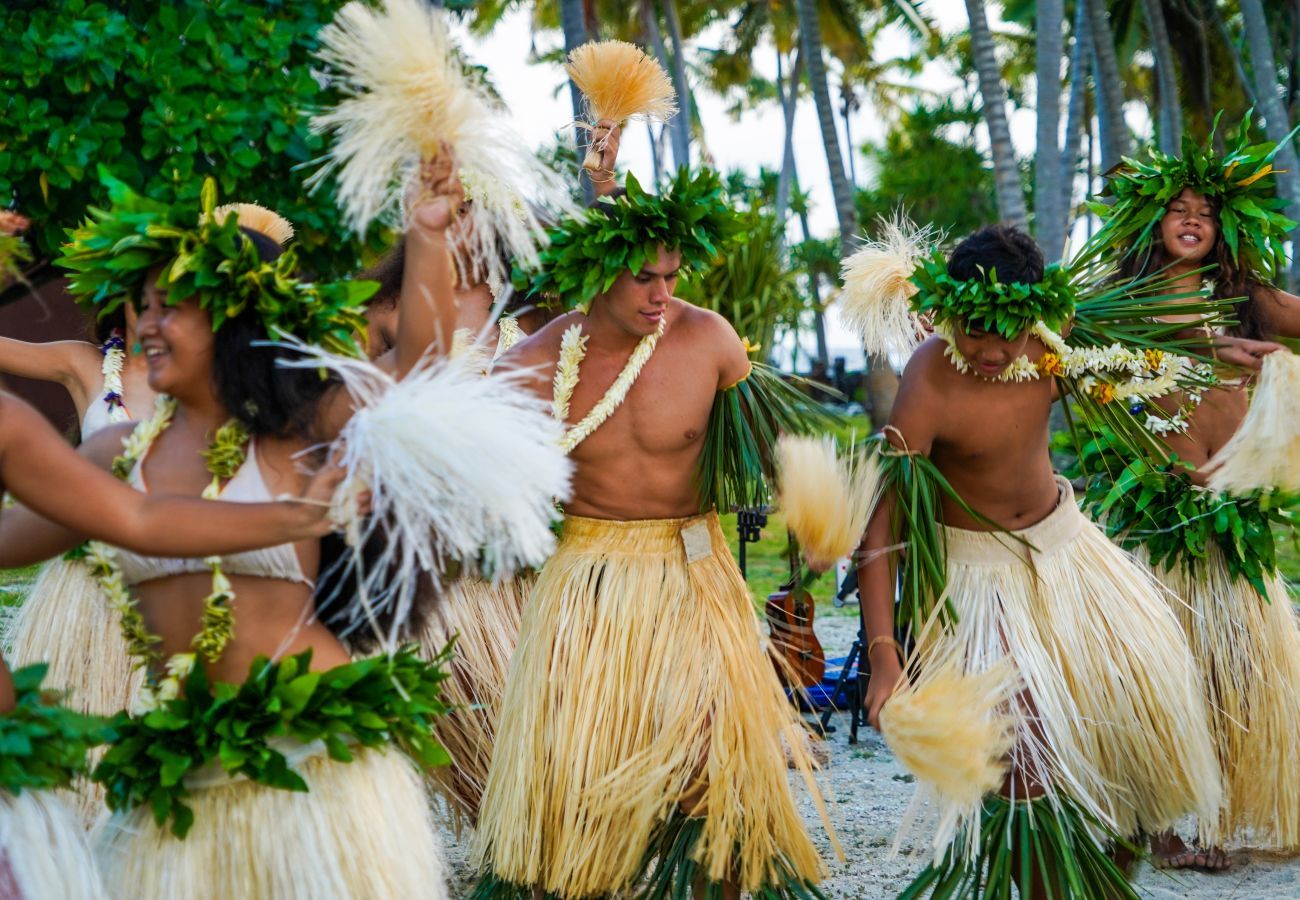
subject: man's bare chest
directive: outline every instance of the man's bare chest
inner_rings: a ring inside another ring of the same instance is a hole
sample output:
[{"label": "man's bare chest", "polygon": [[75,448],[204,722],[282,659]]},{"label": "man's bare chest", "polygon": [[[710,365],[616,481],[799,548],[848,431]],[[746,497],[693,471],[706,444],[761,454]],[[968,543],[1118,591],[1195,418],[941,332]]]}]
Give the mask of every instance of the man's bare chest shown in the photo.
[{"label": "man's bare chest", "polygon": [[[587,449],[608,448],[614,451],[634,449],[655,453],[681,451],[702,440],[716,393],[716,374],[667,355],[661,358],[656,355],[642,370],[622,401],[600,427],[583,442]],[[583,373],[570,407],[569,423],[576,423],[608,399],[619,372],[603,367],[593,367],[590,375]]]}]

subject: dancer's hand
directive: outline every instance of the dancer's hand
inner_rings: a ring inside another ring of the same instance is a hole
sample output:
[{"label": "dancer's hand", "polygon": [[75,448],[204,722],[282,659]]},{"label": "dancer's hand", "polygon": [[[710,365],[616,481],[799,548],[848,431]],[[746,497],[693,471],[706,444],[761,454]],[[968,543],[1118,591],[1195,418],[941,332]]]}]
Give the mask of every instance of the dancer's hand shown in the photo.
[{"label": "dancer's hand", "polygon": [[1214,345],[1215,356],[1220,362],[1258,372],[1262,365],[1263,358],[1273,352],[1281,351],[1288,352],[1285,346],[1277,342],[1254,340],[1216,334]]},{"label": "dancer's hand", "polygon": [[598,158],[598,168],[588,171],[596,196],[606,196],[614,192],[618,187],[615,169],[621,141],[621,126],[610,120],[603,120],[595,125],[592,132],[592,155]]},{"label": "dancer's hand", "polygon": [[863,705],[869,725],[878,731],[880,730],[880,713],[886,703],[892,696],[902,677],[901,664],[892,645],[877,646],[870,658],[871,673]]},{"label": "dancer's hand", "polygon": [[432,231],[443,232],[449,227],[459,214],[464,202],[464,192],[458,176],[455,157],[449,145],[444,142],[434,158],[421,163],[418,179],[411,185],[407,197],[408,219],[411,225]]},{"label": "dancer's hand", "polygon": [[[338,529],[340,523],[336,522],[332,514],[336,512],[336,495],[348,472],[342,463],[343,449],[340,445],[333,448],[326,462],[313,474],[301,496],[279,498],[297,506],[301,520],[302,535],[294,536],[294,540],[322,537]],[[353,507],[350,512],[358,518],[369,514],[371,506],[371,496],[369,491],[360,490],[349,505]]]}]

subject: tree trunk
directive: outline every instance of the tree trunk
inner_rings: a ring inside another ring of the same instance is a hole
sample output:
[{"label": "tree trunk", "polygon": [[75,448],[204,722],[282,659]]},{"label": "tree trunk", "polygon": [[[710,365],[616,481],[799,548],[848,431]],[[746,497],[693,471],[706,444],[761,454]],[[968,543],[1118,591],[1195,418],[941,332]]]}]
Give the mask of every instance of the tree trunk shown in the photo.
[{"label": "tree trunk", "polygon": [[[799,52],[795,51],[788,81],[783,74],[782,53],[777,50],[777,82],[778,96],[782,106],[784,122],[784,134],[782,163],[778,178],[774,208],[775,217],[778,223],[784,223],[789,207],[792,185],[795,178],[795,162],[793,136],[799,84],[802,74],[802,58]],[[784,239],[784,229],[781,233]]]},{"label": "tree trunk", "polygon": [[[796,7],[799,25],[801,48],[814,98],[829,171],[832,190],[839,224],[841,256],[847,256],[851,252],[858,225],[852,189],[848,182],[840,150],[834,110],[827,80],[816,0],[797,0]],[[867,397],[873,424],[880,428],[887,422],[897,388],[897,377],[886,361],[867,357]]]},{"label": "tree trunk", "polygon": [[672,48],[672,63],[671,74],[678,101],[679,111],[673,122],[674,127],[671,133],[673,141],[674,161],[678,168],[690,167],[690,154],[691,132],[693,115],[690,89],[687,77],[684,44],[675,0],[661,0]]},{"label": "tree trunk", "polygon": [[1074,39],[1069,68],[1070,92],[1066,129],[1061,157],[1062,187],[1062,208],[1065,219],[1064,233],[1067,244],[1073,215],[1074,188],[1079,158],[1079,148],[1086,116],[1088,76],[1092,54],[1087,8],[1083,0],[1078,1],[1073,28]]},{"label": "tree trunk", "polygon": [[1152,51],[1154,55],[1158,97],[1157,134],[1157,145],[1162,152],[1173,155],[1179,155],[1181,151],[1182,127],[1182,116],[1173,53],[1160,0],[1142,0]]},{"label": "tree trunk", "polygon": [[1022,228],[1027,228],[1027,215],[1018,167],[1010,134],[1006,108],[1007,101],[996,56],[992,34],[989,28],[983,0],[965,0],[969,18],[972,50],[979,83],[983,114],[989,134],[999,215],[1003,222]]},{"label": "tree trunk", "polygon": [[[584,0],[561,0],[561,22],[564,36],[566,53],[570,53],[578,47],[587,42],[587,30],[584,17]],[[579,167],[586,154],[589,141],[589,133],[584,129],[575,125],[575,143],[576,157]],[[569,84],[575,123],[583,122],[583,101],[581,92],[571,79]],[[579,178],[582,184],[584,195],[589,203],[594,199],[594,190],[588,178],[583,177],[579,168]]]},{"label": "tree trunk", "polygon": [[[1265,118],[1265,128],[1268,139],[1281,143],[1290,133],[1290,125],[1285,107],[1277,91],[1277,70],[1268,26],[1260,0],[1239,0],[1255,83],[1255,92],[1260,101],[1260,111]],[[1293,140],[1288,140],[1280,149],[1274,162],[1279,195],[1287,200],[1286,215],[1294,220],[1300,215],[1300,172],[1297,168],[1297,156]],[[1300,253],[1293,252],[1290,285],[1300,284]]]},{"label": "tree trunk", "polygon": [[1217,0],[1204,0],[1204,5],[1209,16],[1213,21],[1223,43],[1228,49],[1233,62],[1235,72],[1251,107],[1259,106],[1252,81],[1246,71],[1240,49],[1217,8]]},{"label": "tree trunk", "polygon": [[1060,127],[1061,63],[1064,52],[1064,21],[1063,0],[1036,0],[1036,64],[1037,146],[1035,156],[1034,222],[1036,237],[1050,263],[1059,260],[1065,241],[1066,216],[1061,200],[1060,185],[1065,176],[1062,161]]},{"label": "tree trunk", "polygon": [[1107,13],[1105,0],[1080,0],[1086,3],[1096,74],[1096,91],[1099,138],[1101,145],[1101,171],[1108,171],[1132,152],[1130,135],[1123,111],[1124,99],[1124,88],[1114,44],[1114,39]]},{"label": "tree trunk", "polygon": [[[673,72],[673,66],[665,45],[659,21],[656,0],[639,0],[642,25],[646,41],[652,49],[655,56],[666,71]],[[689,153],[689,143],[685,144],[685,149],[679,148],[677,131],[680,124],[674,120],[664,124],[673,143],[674,160],[681,159]],[[653,140],[652,130],[652,156],[654,162],[657,182],[666,163]]]}]

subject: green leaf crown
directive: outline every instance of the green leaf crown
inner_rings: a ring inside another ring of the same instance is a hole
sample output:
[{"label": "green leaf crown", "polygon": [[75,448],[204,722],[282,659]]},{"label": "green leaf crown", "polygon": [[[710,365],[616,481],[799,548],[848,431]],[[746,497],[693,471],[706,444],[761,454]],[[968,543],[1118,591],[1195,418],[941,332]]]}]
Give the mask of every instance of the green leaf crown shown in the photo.
[{"label": "green leaf crown", "polygon": [[263,261],[253,243],[242,234],[233,211],[220,222],[216,217],[217,199],[215,182],[210,177],[204,181],[197,213],[189,204],[166,205],[141,196],[101,167],[100,177],[110,193],[111,209],[91,208],[82,226],[68,231],[69,239],[57,264],[72,271],[69,288],[79,302],[103,315],[118,309],[129,300],[138,304],[150,270],[161,267],[156,286],[165,291],[168,306],[194,297],[211,318],[214,332],[230,319],[244,315],[256,315],[270,338],[285,334],[338,353],[361,355],[356,338],[365,331],[364,304],[378,288],[377,283],[360,281],[311,283],[296,276],[297,254],[292,247],[271,262]]},{"label": "green leaf crown", "polygon": [[1095,238],[1121,254],[1146,245],[1153,235],[1168,206],[1186,187],[1214,200],[1219,208],[1220,234],[1235,261],[1263,280],[1274,280],[1286,267],[1283,239],[1298,224],[1284,216],[1285,201],[1276,195],[1273,162],[1282,145],[1270,142],[1248,145],[1250,113],[1246,117],[1234,147],[1221,156],[1213,150],[1213,141],[1222,113],[1218,115],[1205,147],[1184,136],[1181,158],[1150,149],[1146,162],[1127,158],[1107,175],[1108,181],[1100,200],[1088,204],[1104,223]]},{"label": "green leaf crown", "polygon": [[937,251],[919,264],[910,281],[919,289],[912,299],[912,309],[920,315],[932,314],[937,321],[947,320],[966,328],[977,328],[1012,340],[1041,320],[1054,331],[1059,331],[1073,314],[1076,303],[1076,293],[1069,271],[1057,264],[1047,267],[1042,280],[1032,284],[1017,282],[1004,283],[999,280],[995,269],[989,269],[984,279],[958,280],[949,275],[946,260],[942,252]]},{"label": "green leaf crown", "polygon": [[514,286],[543,305],[583,306],[600,293],[607,291],[622,272],[639,273],[645,264],[656,259],[660,245],[680,252],[682,273],[703,269],[731,242],[740,238],[742,231],[740,218],[727,202],[724,186],[715,170],[703,169],[693,177],[685,167],[678,172],[665,194],[648,193],[631,173],[627,174],[624,195],[561,221],[549,231],[549,244],[541,253],[536,270],[514,270]]}]

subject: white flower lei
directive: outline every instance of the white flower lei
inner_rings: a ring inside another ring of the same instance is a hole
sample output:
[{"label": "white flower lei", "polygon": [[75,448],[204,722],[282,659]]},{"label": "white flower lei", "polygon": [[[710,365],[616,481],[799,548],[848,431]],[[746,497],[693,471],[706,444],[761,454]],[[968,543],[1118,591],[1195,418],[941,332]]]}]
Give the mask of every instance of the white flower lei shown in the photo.
[{"label": "white flower lei", "polygon": [[105,346],[101,368],[105,401],[109,408],[108,417],[110,422],[117,423],[127,421],[131,418],[124,404],[122,375],[125,358],[125,351],[114,343]]},{"label": "white flower lei", "polygon": [[[561,449],[567,454],[604,423],[625,400],[628,393],[655,349],[665,327],[665,319],[661,318],[657,330],[641,339],[622,370],[603,397],[582,420],[567,430],[560,442]],[[581,323],[576,323],[566,330],[562,338],[560,356],[554,380],[553,414],[561,423],[568,417],[570,400],[579,381],[579,366],[585,356],[588,337],[582,334]]]}]

